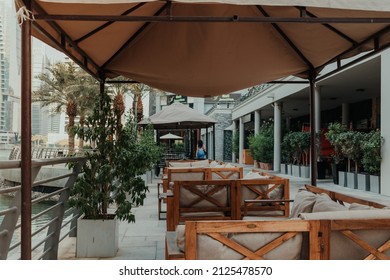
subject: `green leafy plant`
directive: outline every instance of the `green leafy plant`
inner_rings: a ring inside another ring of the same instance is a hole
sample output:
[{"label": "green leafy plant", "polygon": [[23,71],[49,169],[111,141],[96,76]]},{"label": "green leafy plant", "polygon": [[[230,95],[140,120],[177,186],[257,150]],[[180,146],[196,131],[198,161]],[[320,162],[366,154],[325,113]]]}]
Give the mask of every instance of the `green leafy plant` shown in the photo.
[{"label": "green leafy plant", "polygon": [[381,156],[381,148],[383,144],[384,140],[379,130],[375,130],[370,132],[362,145],[363,152],[362,163],[364,170],[369,173],[375,175],[380,175],[380,166],[382,157]]},{"label": "green leafy plant", "polygon": [[108,94],[104,92],[99,104],[96,105],[92,115],[86,121],[82,133],[78,129],[78,134],[83,136],[84,141],[90,141],[92,148],[86,154],[87,160],[83,167],[83,174],[77,178],[76,182],[71,192],[70,205],[80,209],[88,219],[106,219],[113,215],[108,214],[108,205],[115,204],[115,216],[121,220],[125,220],[129,222],[134,222],[135,218],[131,211],[134,206],[142,205],[148,191],[148,188],[140,176],[152,168],[155,163],[160,157],[161,151],[154,141],[153,131],[150,125],[140,133],[133,116],[129,115],[124,126],[120,121],[121,112],[112,107],[112,100]]},{"label": "green leafy plant", "polygon": [[282,152],[288,160],[288,161],[294,164],[298,164],[308,165],[308,159],[310,144],[310,132],[293,131],[288,133],[283,137],[282,144]]},{"label": "green leafy plant", "polygon": [[341,124],[341,123],[336,122],[328,125],[328,130],[325,134],[325,137],[333,147],[334,151],[331,156],[332,157],[332,161],[337,164],[342,162],[344,158],[342,151],[342,144],[341,139],[340,137],[342,133],[348,131],[347,127],[346,126]]},{"label": "green leafy plant", "polygon": [[236,156],[237,158],[239,155],[239,133],[237,129],[233,134],[232,141],[232,150]]},{"label": "green leafy plant", "polygon": [[249,136],[249,149],[251,154],[254,159],[260,162],[269,163],[273,163],[274,136],[274,132],[273,123],[265,123],[260,129],[258,134]]},{"label": "green leafy plant", "polygon": [[341,151],[343,155],[347,157],[348,161],[348,171],[351,172],[351,161],[353,161],[355,166],[354,170],[356,174],[357,173],[359,168],[359,162],[363,154],[362,145],[364,142],[366,138],[366,134],[361,132],[355,131],[346,131],[341,133],[338,140],[341,146]]}]

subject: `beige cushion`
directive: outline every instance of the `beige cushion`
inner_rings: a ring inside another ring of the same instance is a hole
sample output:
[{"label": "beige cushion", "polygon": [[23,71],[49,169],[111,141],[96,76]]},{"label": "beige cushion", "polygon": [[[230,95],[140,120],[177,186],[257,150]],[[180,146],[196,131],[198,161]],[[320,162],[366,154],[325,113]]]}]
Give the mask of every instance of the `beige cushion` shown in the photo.
[{"label": "beige cushion", "polygon": [[174,162],[169,162],[169,167],[191,167],[191,162],[176,162],[172,161]]},{"label": "beige cushion", "polygon": [[262,175],[258,172],[255,172],[252,171],[248,172],[248,173],[244,175],[243,179],[269,179],[273,177],[271,176],[266,176]]},{"label": "beige cushion", "polygon": [[191,162],[191,167],[209,167],[210,165],[209,160],[207,159],[205,160],[199,160]]},{"label": "beige cushion", "polygon": [[[198,259],[209,260],[215,260],[219,258],[221,254],[225,249],[223,245],[219,242],[207,236],[203,235],[199,235],[198,238]],[[176,238],[178,249],[185,253],[185,225],[178,225],[176,229]],[[226,234],[223,235],[227,236]]]},{"label": "beige cushion", "polygon": [[226,168],[222,168],[219,171],[217,166],[215,169],[214,167],[214,172],[211,172],[211,179],[214,180],[225,179],[224,177],[229,176],[227,179],[233,180],[236,179],[240,179],[240,172],[234,169],[230,170],[226,170]]},{"label": "beige cushion", "polygon": [[203,180],[204,178],[204,172],[176,172],[178,173],[172,172],[171,175],[171,182],[178,181],[186,181]]},{"label": "beige cushion", "polygon": [[379,209],[372,206],[365,205],[357,203],[351,203],[349,207],[349,210],[370,210]]},{"label": "beige cushion", "polygon": [[213,168],[216,167],[219,163],[216,161],[211,161],[209,165],[212,169]]},{"label": "beige cushion", "polygon": [[294,199],[293,207],[291,213],[290,217],[292,218],[296,218],[301,213],[311,213],[316,199],[317,195],[311,192],[310,192],[303,188],[304,189],[299,189]]},{"label": "beige cushion", "polygon": [[[358,260],[363,259],[370,254],[369,253],[338,231],[332,231],[330,239],[330,260]],[[307,220],[322,219],[331,219],[335,220],[344,219],[384,219],[382,218],[390,219],[390,210],[377,209],[368,211],[366,210],[344,211],[305,213],[300,214],[300,218]],[[390,239],[390,230],[380,230],[376,229],[374,230],[359,230],[353,231],[359,238],[367,242],[373,247],[377,248],[386,242]],[[390,257],[390,250],[386,250],[385,254]]]},{"label": "beige cushion", "polygon": [[323,193],[318,195],[317,195],[313,208],[312,212],[320,212],[339,211],[346,211],[349,209],[348,208],[332,200],[327,194]]},{"label": "beige cushion", "polygon": [[298,216],[304,220],[325,220],[329,219],[333,220],[348,219],[390,219],[390,209],[377,209],[368,211],[366,210],[344,211],[323,212],[309,213],[302,213]]},{"label": "beige cushion", "polygon": [[[184,188],[181,188],[180,191],[179,202],[181,207],[190,207],[188,206],[195,207],[214,207],[216,206],[212,203],[206,200],[201,200],[197,203],[192,205],[192,203],[199,199],[200,197],[192,192]],[[221,205],[226,206],[228,205],[228,194],[227,189],[228,188],[224,187],[219,190],[211,195],[212,198],[218,201]],[[204,194],[209,192],[210,190],[220,186],[206,185],[196,185],[195,188]]]}]

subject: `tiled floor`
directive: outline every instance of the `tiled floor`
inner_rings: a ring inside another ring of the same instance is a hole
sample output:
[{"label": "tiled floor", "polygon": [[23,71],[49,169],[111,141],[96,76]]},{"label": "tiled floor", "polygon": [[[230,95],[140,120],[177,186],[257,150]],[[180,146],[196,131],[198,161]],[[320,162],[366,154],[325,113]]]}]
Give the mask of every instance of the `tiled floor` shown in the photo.
[{"label": "tiled floor", "polygon": [[[137,218],[135,223],[120,222],[119,231],[120,229],[119,249],[117,255],[109,259],[126,260],[164,260],[164,251],[165,245],[164,241],[166,228],[166,220],[158,220],[157,205],[157,180],[153,180],[149,186],[150,192],[144,202],[144,206],[135,208],[133,212]],[[331,189],[339,192],[350,193],[356,196],[377,201],[390,206],[390,197],[379,195],[372,193],[349,189],[340,186],[334,185],[331,179],[325,180],[318,180],[318,186]],[[59,259],[65,260],[68,259],[75,259],[75,238],[69,238],[60,243]],[[281,174],[277,175],[290,178],[290,197],[294,197],[298,189],[306,184],[310,184],[310,179],[305,179],[293,177]],[[252,169],[252,166],[245,166],[243,170],[248,171]]]}]

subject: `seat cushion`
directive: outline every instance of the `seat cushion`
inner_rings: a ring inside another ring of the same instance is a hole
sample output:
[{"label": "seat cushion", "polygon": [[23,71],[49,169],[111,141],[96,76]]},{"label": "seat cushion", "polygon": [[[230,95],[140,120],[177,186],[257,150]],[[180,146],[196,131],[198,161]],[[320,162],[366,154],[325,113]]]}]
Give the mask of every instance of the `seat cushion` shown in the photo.
[{"label": "seat cushion", "polygon": [[316,199],[317,195],[309,191],[308,191],[304,188],[300,189],[299,189],[294,199],[293,207],[291,213],[290,218],[296,218],[301,213],[311,213]]}]

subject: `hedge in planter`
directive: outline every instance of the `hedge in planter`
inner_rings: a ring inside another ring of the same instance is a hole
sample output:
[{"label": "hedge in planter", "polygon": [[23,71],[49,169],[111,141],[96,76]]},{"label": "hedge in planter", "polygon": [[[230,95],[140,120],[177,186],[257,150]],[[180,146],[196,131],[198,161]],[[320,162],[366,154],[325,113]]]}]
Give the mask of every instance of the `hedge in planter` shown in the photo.
[{"label": "hedge in planter", "polygon": [[257,162],[269,163],[273,163],[274,140],[273,123],[265,123],[260,129],[258,134],[249,137],[249,149],[252,156]]}]

